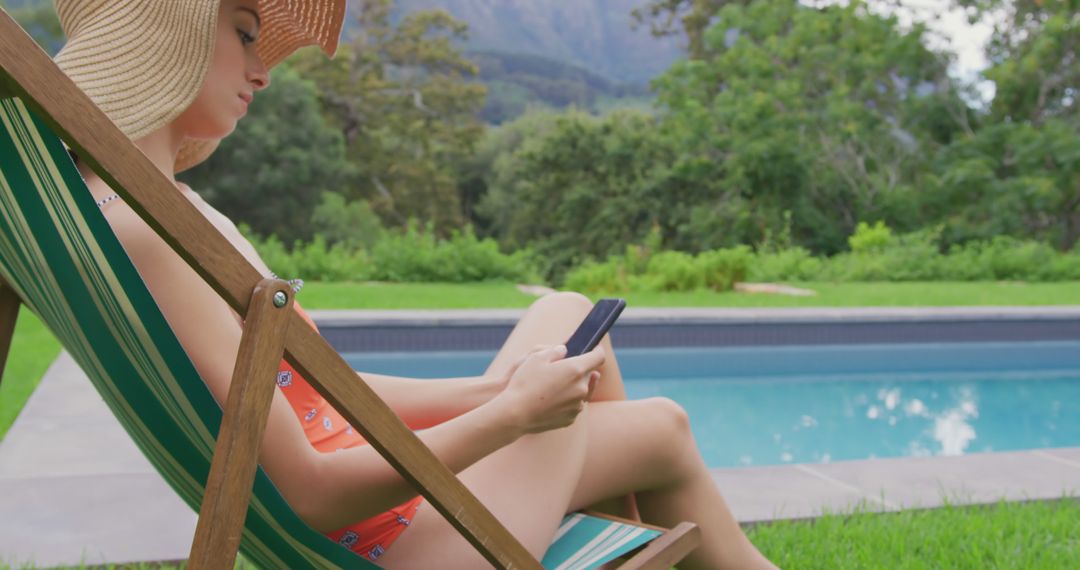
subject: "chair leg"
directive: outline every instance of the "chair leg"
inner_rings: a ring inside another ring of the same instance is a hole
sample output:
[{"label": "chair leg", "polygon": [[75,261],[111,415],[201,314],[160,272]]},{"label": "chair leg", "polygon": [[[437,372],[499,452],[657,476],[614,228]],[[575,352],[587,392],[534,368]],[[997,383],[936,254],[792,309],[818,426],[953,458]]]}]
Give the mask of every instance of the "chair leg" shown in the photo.
[{"label": "chair leg", "polygon": [[[251,495],[259,451],[276,383],[275,378],[282,357],[293,300],[292,292],[283,280],[265,279],[255,287],[247,313],[240,346],[211,467],[188,564],[190,570],[233,568]],[[285,294],[285,304],[276,306],[273,297],[279,293]]]},{"label": "chair leg", "polygon": [[2,382],[3,374],[18,314],[21,301],[13,289],[0,278],[0,382]]}]

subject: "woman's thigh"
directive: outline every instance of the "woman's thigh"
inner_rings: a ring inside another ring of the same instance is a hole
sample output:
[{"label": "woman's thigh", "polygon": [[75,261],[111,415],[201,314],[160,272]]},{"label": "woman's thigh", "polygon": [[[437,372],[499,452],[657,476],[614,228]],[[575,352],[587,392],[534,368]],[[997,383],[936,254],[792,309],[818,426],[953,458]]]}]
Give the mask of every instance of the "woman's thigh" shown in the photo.
[{"label": "woman's thigh", "polygon": [[[581,474],[587,440],[584,436],[586,410],[576,423],[567,428],[526,436],[484,458],[458,475],[459,479],[533,555],[541,557],[565,512]],[[488,566],[477,552],[429,503],[425,502],[407,529],[378,561],[385,568],[419,569],[434,568],[483,568]]]},{"label": "woman's thigh", "polygon": [[[565,343],[594,305],[588,298],[578,293],[559,292],[549,294],[535,301],[516,325],[488,368],[486,374],[498,374],[504,372],[523,355],[537,345],[547,345]],[[602,377],[593,394],[593,401],[626,399],[622,378],[609,335],[604,336],[600,345],[605,351],[607,360],[600,370]]]},{"label": "woman's thigh", "polygon": [[[666,401],[654,399],[638,401],[598,402],[591,404],[572,427],[523,438],[489,456],[459,474],[460,479],[513,535],[538,558],[542,557],[562,518],[568,513],[604,499],[620,496],[635,490],[663,485],[670,478],[671,464],[665,460],[673,447],[670,438],[679,421]],[[425,503],[409,527],[378,562],[385,568],[464,568],[487,567],[481,557],[433,507]]]}]

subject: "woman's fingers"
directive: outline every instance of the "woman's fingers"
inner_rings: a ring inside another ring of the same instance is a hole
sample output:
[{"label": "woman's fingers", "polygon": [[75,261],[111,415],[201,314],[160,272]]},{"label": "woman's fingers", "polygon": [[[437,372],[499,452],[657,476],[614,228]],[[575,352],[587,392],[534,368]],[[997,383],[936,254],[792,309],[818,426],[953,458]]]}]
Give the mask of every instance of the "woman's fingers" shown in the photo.
[{"label": "woman's fingers", "polygon": [[566,355],[567,351],[567,347],[564,345],[554,345],[546,352],[551,362],[564,359]]},{"label": "woman's fingers", "polygon": [[551,345],[546,345],[538,344],[535,345],[510,365],[506,372],[507,377],[511,376],[531,357],[551,348]]},{"label": "woman's fingers", "polygon": [[591,351],[575,357],[567,358],[564,361],[566,364],[573,367],[578,376],[584,376],[597,369],[604,364],[606,357],[603,348],[597,347]]},{"label": "woman's fingers", "polygon": [[587,395],[585,401],[591,401],[596,387],[601,375],[599,371],[593,371],[589,377],[588,386],[588,390]]}]

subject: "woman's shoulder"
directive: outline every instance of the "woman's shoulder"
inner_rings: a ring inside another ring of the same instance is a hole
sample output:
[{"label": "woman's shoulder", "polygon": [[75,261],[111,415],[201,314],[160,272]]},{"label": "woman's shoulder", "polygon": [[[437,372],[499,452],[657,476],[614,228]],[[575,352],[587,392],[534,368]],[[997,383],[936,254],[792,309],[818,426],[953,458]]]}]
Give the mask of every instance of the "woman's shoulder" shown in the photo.
[{"label": "woman's shoulder", "polygon": [[183,182],[177,181],[176,185],[182,195],[189,199],[196,208],[213,224],[224,234],[231,232],[238,232],[234,223],[226,216],[220,212],[209,203],[202,199],[202,197],[189,186]]}]

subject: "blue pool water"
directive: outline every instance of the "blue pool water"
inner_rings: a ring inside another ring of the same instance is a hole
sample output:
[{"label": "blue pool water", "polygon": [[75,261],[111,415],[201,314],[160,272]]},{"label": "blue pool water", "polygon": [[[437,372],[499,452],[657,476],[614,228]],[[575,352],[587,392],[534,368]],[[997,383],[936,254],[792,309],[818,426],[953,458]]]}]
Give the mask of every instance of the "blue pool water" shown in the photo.
[{"label": "blue pool water", "polygon": [[[906,456],[943,455],[1049,447],[1080,446],[1080,342],[1026,342],[769,347],[645,349],[616,350],[630,398],[665,396],[678,402],[688,411],[698,444],[709,466],[767,465]],[[420,377],[471,375],[483,373],[494,352],[435,352],[431,353],[359,353],[345,356],[357,370]]]}]

